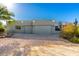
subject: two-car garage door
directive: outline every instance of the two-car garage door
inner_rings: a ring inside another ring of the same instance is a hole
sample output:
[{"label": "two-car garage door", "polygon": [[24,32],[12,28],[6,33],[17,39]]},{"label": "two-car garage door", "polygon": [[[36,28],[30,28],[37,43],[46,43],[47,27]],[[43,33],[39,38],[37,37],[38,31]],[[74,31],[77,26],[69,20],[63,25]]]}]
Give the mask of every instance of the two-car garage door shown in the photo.
[{"label": "two-car garage door", "polygon": [[51,34],[51,26],[34,26],[33,29],[33,33],[38,34]]}]

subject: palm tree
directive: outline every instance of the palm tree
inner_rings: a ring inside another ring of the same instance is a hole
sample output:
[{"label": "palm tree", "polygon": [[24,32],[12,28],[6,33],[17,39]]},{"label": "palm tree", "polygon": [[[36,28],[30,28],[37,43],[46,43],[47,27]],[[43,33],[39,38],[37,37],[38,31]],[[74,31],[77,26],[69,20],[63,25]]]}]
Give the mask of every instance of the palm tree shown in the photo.
[{"label": "palm tree", "polygon": [[10,20],[14,18],[11,18],[15,15],[7,9],[7,7],[1,4],[0,5],[0,19],[5,20]]},{"label": "palm tree", "polygon": [[6,29],[9,30],[9,27],[8,26],[14,23],[14,18],[13,20],[14,14],[7,9],[7,7],[1,4],[0,5],[0,20],[6,20],[7,21],[7,25]]}]

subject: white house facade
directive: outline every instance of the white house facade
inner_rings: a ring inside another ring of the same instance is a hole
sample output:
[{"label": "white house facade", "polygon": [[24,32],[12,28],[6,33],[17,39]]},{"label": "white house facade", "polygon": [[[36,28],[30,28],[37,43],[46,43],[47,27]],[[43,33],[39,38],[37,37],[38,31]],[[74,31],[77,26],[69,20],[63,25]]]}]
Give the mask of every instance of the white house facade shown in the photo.
[{"label": "white house facade", "polygon": [[48,21],[44,20],[46,21],[42,20],[37,20],[39,21],[35,20],[17,20],[14,25],[10,27],[10,31],[16,33],[20,33],[33,34],[50,34],[55,33],[60,31],[55,29],[58,28],[59,28],[59,24],[57,23],[53,20],[52,21],[46,20]]}]

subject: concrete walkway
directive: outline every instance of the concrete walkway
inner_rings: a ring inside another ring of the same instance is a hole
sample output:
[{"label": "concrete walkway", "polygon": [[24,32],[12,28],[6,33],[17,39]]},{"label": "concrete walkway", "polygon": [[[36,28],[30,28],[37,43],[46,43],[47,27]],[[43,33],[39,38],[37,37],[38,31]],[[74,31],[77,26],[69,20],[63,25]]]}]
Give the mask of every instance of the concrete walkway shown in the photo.
[{"label": "concrete walkway", "polygon": [[64,39],[61,38],[60,39],[58,35],[44,35],[30,34],[16,34],[11,38],[1,38],[0,41],[0,55],[5,55],[9,56],[7,55],[20,56],[28,56],[26,55],[31,56],[79,56],[79,44],[75,44],[68,41]]}]

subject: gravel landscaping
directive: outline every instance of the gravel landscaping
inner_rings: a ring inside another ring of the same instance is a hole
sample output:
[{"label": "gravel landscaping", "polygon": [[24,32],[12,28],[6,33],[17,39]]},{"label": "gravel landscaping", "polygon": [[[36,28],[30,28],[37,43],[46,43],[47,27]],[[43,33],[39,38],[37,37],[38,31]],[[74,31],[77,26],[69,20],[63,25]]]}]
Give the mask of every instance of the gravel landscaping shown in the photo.
[{"label": "gravel landscaping", "polygon": [[59,36],[53,35],[43,35],[29,34],[15,34],[13,37],[9,38],[0,38],[0,56],[79,56],[79,44],[72,43],[64,39],[57,37]]}]

